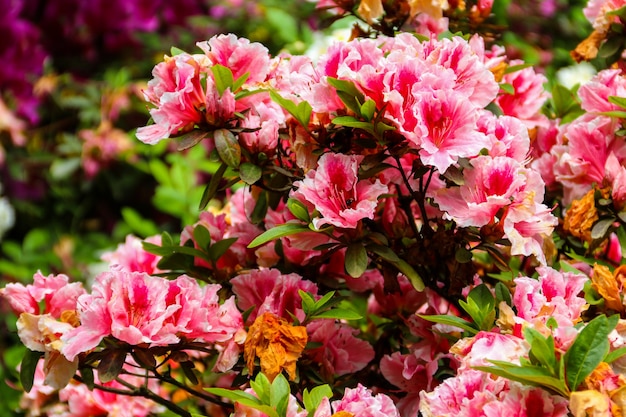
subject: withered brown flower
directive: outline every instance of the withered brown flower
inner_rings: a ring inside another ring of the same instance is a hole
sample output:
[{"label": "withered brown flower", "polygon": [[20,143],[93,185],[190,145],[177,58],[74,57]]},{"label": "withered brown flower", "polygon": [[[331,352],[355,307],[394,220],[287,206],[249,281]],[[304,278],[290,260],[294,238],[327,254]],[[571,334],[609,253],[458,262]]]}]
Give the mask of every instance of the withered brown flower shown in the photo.
[{"label": "withered brown flower", "polygon": [[564,223],[564,230],[572,234],[572,235],[590,243],[592,241],[591,234],[591,229],[594,223],[599,217],[595,205],[595,201],[594,197],[595,189],[592,189],[580,199],[573,201],[565,216]]}]

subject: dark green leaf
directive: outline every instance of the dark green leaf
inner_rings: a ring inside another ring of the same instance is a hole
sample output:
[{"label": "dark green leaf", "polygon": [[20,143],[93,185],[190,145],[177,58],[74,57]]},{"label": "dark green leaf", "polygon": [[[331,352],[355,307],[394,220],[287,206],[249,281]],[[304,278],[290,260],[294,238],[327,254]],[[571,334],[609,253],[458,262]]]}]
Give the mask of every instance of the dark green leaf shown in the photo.
[{"label": "dark green leaf", "polygon": [[258,166],[248,162],[245,162],[240,165],[239,170],[239,175],[242,180],[247,184],[251,185],[257,182],[262,176],[263,170]]},{"label": "dark green leaf", "polygon": [[609,350],[608,334],[614,329],[610,325],[609,320],[606,316],[601,315],[588,322],[578,335],[573,343],[564,356],[565,370],[565,374],[568,387],[573,391],[577,389],[580,384],[600,363]]},{"label": "dark green leaf", "polygon": [[238,168],[241,161],[241,148],[234,134],[230,131],[226,129],[219,129],[214,131],[213,135],[216,149],[222,161],[231,168]]},{"label": "dark green leaf", "polygon": [[93,390],[95,386],[95,382],[94,377],[93,368],[89,366],[85,366],[80,368],[79,367],[80,374],[82,381],[89,390]]},{"label": "dark green leaf", "polygon": [[459,247],[455,253],[455,260],[460,263],[467,263],[471,261],[472,259],[472,252],[464,247]]},{"label": "dark green leaf", "polygon": [[191,361],[181,361],[179,363],[182,369],[185,376],[192,385],[197,385],[199,382],[198,377],[196,376],[194,363]]},{"label": "dark green leaf", "polygon": [[591,235],[592,239],[603,239],[608,236],[610,230],[612,226],[616,219],[613,217],[605,219],[602,219],[596,222],[593,226],[591,231]]},{"label": "dark green leaf", "polygon": [[177,147],[177,151],[182,151],[190,148],[194,146],[203,140],[211,137],[211,132],[209,132],[197,129],[193,130],[180,136],[176,137]]},{"label": "dark green leaf", "polygon": [[312,230],[305,226],[295,223],[287,223],[275,227],[266,231],[260,235],[255,238],[248,246],[248,248],[254,248],[276,239],[287,236],[308,231]]},{"label": "dark green leaf", "polygon": [[33,386],[34,380],[35,371],[38,363],[40,359],[43,355],[43,352],[38,352],[27,349],[22,360],[20,370],[20,381],[25,392],[30,392]]},{"label": "dark green leaf", "polygon": [[193,238],[197,246],[203,251],[207,251],[211,244],[211,236],[209,230],[201,224],[199,224],[194,227],[193,232]]},{"label": "dark green leaf", "polygon": [[346,271],[351,277],[356,278],[360,277],[366,270],[369,262],[366,249],[362,244],[358,243],[353,243],[348,246],[345,254],[344,265]]},{"label": "dark green leaf", "polygon": [[226,163],[222,163],[219,168],[211,178],[210,182],[205,188],[199,204],[199,210],[203,210],[208,204],[210,200],[214,198],[216,194],[223,176],[226,171],[228,167]]},{"label": "dark green leaf", "polygon": [[251,214],[250,219],[251,223],[256,225],[261,223],[265,218],[267,213],[268,207],[268,194],[266,191],[262,191],[258,196],[255,206]]},{"label": "dark green leaf", "polygon": [[116,379],[122,370],[127,354],[126,350],[122,349],[105,349],[97,367],[99,380],[103,383],[107,383]]},{"label": "dark green leaf", "polygon": [[209,248],[208,252],[208,256],[211,261],[216,262],[230,247],[239,238],[235,237],[231,238],[223,239],[216,242]]},{"label": "dark green leaf", "polygon": [[501,282],[497,282],[495,286],[496,300],[498,306],[501,301],[505,301],[508,305],[512,305],[512,302],[510,290]]}]

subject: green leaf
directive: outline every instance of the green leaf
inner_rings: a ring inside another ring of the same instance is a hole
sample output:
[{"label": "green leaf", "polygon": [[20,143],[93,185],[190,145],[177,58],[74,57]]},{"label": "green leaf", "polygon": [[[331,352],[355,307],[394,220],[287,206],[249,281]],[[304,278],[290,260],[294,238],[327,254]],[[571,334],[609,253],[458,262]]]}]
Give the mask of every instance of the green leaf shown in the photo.
[{"label": "green leaf", "polygon": [[338,96],[346,106],[349,109],[361,117],[361,103],[364,103],[365,99],[363,93],[361,93],[353,82],[344,80],[340,80],[332,77],[327,77],[327,82],[336,89]]},{"label": "green leaf", "polygon": [[367,121],[371,121],[374,115],[376,108],[376,104],[373,100],[369,99],[362,104],[364,105],[361,105],[360,112],[363,118],[367,120]]},{"label": "green leaf", "polygon": [[212,260],[210,261],[216,262],[238,239],[237,237],[232,237],[234,238],[229,238],[218,241],[211,245],[208,251],[208,257]]},{"label": "green leaf", "polygon": [[311,220],[308,210],[305,204],[294,198],[289,198],[287,201],[287,207],[292,214],[298,219],[308,224]]},{"label": "green leaf", "polygon": [[95,386],[95,383],[93,369],[91,366],[85,366],[79,368],[80,375],[82,379],[82,382],[86,385],[89,390],[93,390]]},{"label": "green leaf", "polygon": [[190,148],[194,146],[203,140],[211,137],[212,133],[211,132],[195,129],[191,131],[180,136],[176,136],[177,148],[178,151],[182,151]]},{"label": "green leaf", "polygon": [[486,372],[528,385],[546,388],[556,393],[565,397],[569,397],[569,391],[562,380],[553,376],[544,368],[537,366],[533,366],[529,365],[521,366],[502,361],[489,361],[496,366],[477,366],[472,368]]},{"label": "green leaf", "polygon": [[220,64],[215,64],[211,67],[211,71],[214,77],[216,87],[220,96],[224,93],[225,89],[232,88],[234,82],[233,75],[232,71],[228,68]]},{"label": "green leaf", "polygon": [[226,129],[219,129],[214,131],[213,135],[216,149],[222,161],[232,168],[238,168],[241,161],[241,148],[234,134],[230,131]]},{"label": "green leaf", "polygon": [[613,96],[609,96],[608,99],[609,102],[613,104],[615,104],[624,109],[626,109],[626,97]]},{"label": "green leaf", "polygon": [[248,248],[254,248],[276,239],[287,236],[299,233],[306,232],[312,230],[305,226],[295,223],[287,223],[275,227],[266,231],[260,235],[255,238],[248,246]]},{"label": "green leaf", "polygon": [[125,207],[121,209],[122,217],[135,234],[141,237],[145,237],[152,236],[159,234],[159,229],[157,225],[152,221],[148,219],[144,219],[137,211],[130,207]]},{"label": "green leaf", "polygon": [[515,93],[515,89],[513,86],[513,85],[506,83],[501,83],[499,88],[507,94],[514,95]]},{"label": "green leaf", "polygon": [[232,91],[234,92],[240,89],[247,80],[249,78],[250,74],[249,72],[246,72],[234,81],[232,87]]},{"label": "green leaf", "polygon": [[510,290],[501,282],[497,282],[495,286],[496,300],[498,306],[501,301],[505,301],[508,305],[512,305],[512,302]]},{"label": "green leaf", "polygon": [[268,192],[262,190],[259,194],[254,208],[250,216],[250,222],[256,225],[260,224],[265,218],[267,213],[268,207]]},{"label": "green leaf", "polygon": [[302,102],[297,105],[292,101],[281,96],[275,91],[271,90],[269,93],[272,100],[279,104],[284,109],[294,117],[303,127],[307,128],[310,120],[312,109],[309,103],[305,101]]},{"label": "green leaf", "polygon": [[626,347],[622,347],[608,353],[603,360],[603,362],[609,363],[609,364],[625,355],[626,355]]},{"label": "green leaf", "polygon": [[459,317],[450,315],[417,315],[424,319],[432,322],[439,323],[452,326],[457,327],[466,331],[472,335],[476,335],[478,332],[478,330],[474,324],[463,319]]},{"label": "green leaf", "polygon": [[211,236],[209,230],[201,224],[197,224],[193,230],[193,237],[194,241],[202,250],[207,251],[211,244]]},{"label": "green leaf", "polygon": [[358,278],[366,271],[369,261],[365,247],[360,243],[353,243],[348,246],[345,254],[344,265],[346,271],[350,276],[354,278]]},{"label": "green leaf", "polygon": [[302,300],[302,307],[305,314],[306,315],[308,315],[315,310],[315,300],[312,295],[302,290],[298,290],[298,292]]},{"label": "green leaf", "polygon": [[340,308],[335,308],[314,314],[309,318],[314,319],[322,318],[329,319],[334,319],[357,320],[364,318],[359,314],[352,310]]},{"label": "green leaf", "polygon": [[573,391],[577,389],[584,379],[598,366],[609,350],[610,345],[608,339],[608,335],[613,329],[610,324],[608,319],[605,315],[601,315],[588,322],[578,335],[573,343],[564,356],[565,374],[568,387]]},{"label": "green leaf", "polygon": [[247,184],[251,185],[257,182],[262,176],[263,171],[260,167],[254,164],[247,162],[243,162],[239,167],[239,175],[242,181],[243,181]]},{"label": "green leaf", "polygon": [[214,198],[216,194],[223,176],[226,171],[228,167],[226,163],[222,163],[213,176],[212,174],[209,184],[205,188],[202,195],[201,200],[199,204],[199,210],[203,210],[208,204],[210,200]]},{"label": "green leaf", "polygon": [[373,123],[371,122],[365,122],[357,119],[351,116],[340,116],[332,119],[331,123],[335,125],[362,129],[372,134],[376,134]]},{"label": "green leaf", "polygon": [[102,356],[97,367],[99,380],[103,383],[107,383],[116,379],[122,370],[127,354],[126,350],[122,349],[106,349],[102,352]]},{"label": "green leaf", "polygon": [[38,352],[27,349],[22,360],[20,370],[20,381],[25,392],[30,392],[33,386],[34,382],[34,377],[36,368],[38,363],[40,359],[45,354],[42,352]]},{"label": "green leaf", "polygon": [[275,378],[271,385],[270,398],[270,405],[276,409],[277,414],[281,417],[286,417],[287,413],[287,409],[290,391],[290,387],[288,381],[282,374],[278,374]]},{"label": "green leaf", "polygon": [[181,54],[186,53],[185,51],[174,46],[173,45],[170,49],[170,55],[173,57]]},{"label": "green leaf", "polygon": [[615,217],[612,217],[604,219],[598,220],[593,226],[591,230],[591,235],[592,239],[603,239],[608,236],[610,230],[612,226],[616,220]]},{"label": "green leaf", "polygon": [[269,380],[264,373],[259,373],[254,380],[249,381],[252,388],[261,402],[262,404],[270,405],[271,388],[271,384]]},{"label": "green leaf", "polygon": [[495,312],[495,299],[488,287],[484,284],[480,284],[471,290],[467,297],[467,301],[460,300],[459,303],[464,310],[469,314],[481,330],[489,330],[494,326]]},{"label": "green leaf", "polygon": [[536,330],[530,327],[526,327],[524,330],[524,336],[530,345],[529,357],[532,363],[536,365],[540,365],[548,369],[549,373],[555,377],[559,375],[558,362],[555,353],[554,339],[551,335],[546,338]]},{"label": "green leaf", "polygon": [[309,393],[309,390],[305,388],[303,392],[303,402],[304,406],[307,411],[309,417],[313,417],[322,400],[325,398],[331,398],[333,394],[332,390],[329,385],[325,384],[324,385],[316,386]]}]

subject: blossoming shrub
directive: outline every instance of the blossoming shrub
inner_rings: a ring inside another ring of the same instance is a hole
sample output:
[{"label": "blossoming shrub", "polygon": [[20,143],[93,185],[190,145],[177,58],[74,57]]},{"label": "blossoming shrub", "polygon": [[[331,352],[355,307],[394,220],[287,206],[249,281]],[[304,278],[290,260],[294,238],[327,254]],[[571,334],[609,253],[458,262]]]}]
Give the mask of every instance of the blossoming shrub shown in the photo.
[{"label": "blossoming shrub", "polygon": [[[285,52],[275,56],[263,45],[232,34],[213,36],[191,52],[176,49],[155,66],[143,94],[150,107],[151,122],[137,130],[137,139],[155,147],[168,140],[190,161],[207,160],[213,164],[198,200],[202,213],[179,233],[157,233],[139,246],[134,236],[103,258],[106,268],[89,283],[71,282],[67,275],[36,273],[33,284],[8,284],[0,292],[18,316],[17,334],[28,349],[20,368],[20,383],[27,393],[21,406],[42,415],[146,415],[166,411],[177,415],[354,416],[544,415],[549,416],[621,415],[624,402],[624,318],[622,250],[625,246],[623,127],[626,105],[621,67],[600,70],[589,82],[572,91],[558,85],[546,90],[547,77],[478,33],[450,34],[448,19],[477,30],[489,17],[493,2],[402,2],[392,5],[378,1],[351,3],[322,1],[318,5],[340,16],[353,14],[371,26],[355,28],[353,39],[332,44],[317,60]],[[598,48],[614,39],[626,6],[618,2],[592,2],[585,11],[596,24],[604,17],[614,26],[596,26]],[[400,31],[410,25],[426,37]]]}]

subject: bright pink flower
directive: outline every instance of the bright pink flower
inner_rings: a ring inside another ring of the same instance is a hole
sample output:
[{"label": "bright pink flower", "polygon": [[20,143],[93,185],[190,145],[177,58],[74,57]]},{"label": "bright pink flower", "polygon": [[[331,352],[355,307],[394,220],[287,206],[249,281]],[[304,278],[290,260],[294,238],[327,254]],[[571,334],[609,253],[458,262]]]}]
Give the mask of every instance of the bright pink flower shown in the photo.
[{"label": "bright pink flower", "polygon": [[321,365],[322,374],[329,376],[339,376],[356,372],[364,368],[374,357],[374,351],[370,344],[355,336],[359,331],[342,323],[338,323],[331,319],[316,319],[306,326],[309,342],[321,343],[320,347],[305,350],[305,354],[315,362]]},{"label": "bright pink flower", "polygon": [[196,43],[202,49],[213,65],[218,64],[231,69],[235,80],[247,73],[250,74],[246,82],[249,84],[258,83],[264,81],[269,71],[269,66],[270,62],[269,51],[261,44],[256,42],[252,43],[247,39],[238,37],[232,34],[225,35],[220,34],[207,41]]},{"label": "bright pink flower", "polygon": [[313,220],[313,224],[318,228],[326,224],[347,228],[355,228],[361,219],[373,219],[378,203],[378,198],[383,194],[388,192],[388,187],[377,180],[358,180],[358,168],[363,156],[326,153],[319,159],[317,169],[309,171],[304,179],[293,184],[299,189],[292,193],[292,196],[306,203],[311,204],[319,211],[322,217]]},{"label": "bright pink flower", "polygon": [[251,323],[259,316],[267,311],[291,321],[291,314],[295,315],[300,321],[304,320],[305,316],[302,310],[302,300],[297,290],[305,291],[316,297],[318,289],[316,284],[304,279],[298,274],[282,274],[278,269],[260,269],[241,274],[231,279],[232,291],[236,295],[239,308],[244,311],[254,307],[248,318],[248,322]]},{"label": "bright pink flower", "polygon": [[342,399],[332,402],[332,408],[335,412],[344,411],[360,417],[401,417],[393,402],[387,395],[380,393],[376,395],[372,395],[371,391],[359,383],[356,388],[347,388]]},{"label": "bright pink flower", "polygon": [[425,89],[414,93],[415,104],[414,109],[420,130],[414,143],[420,150],[420,157],[425,164],[435,166],[440,173],[444,173],[448,167],[457,162],[459,158],[477,156],[482,148],[487,148],[490,143],[487,137],[476,129],[476,123],[479,115],[475,106],[468,101],[467,97],[452,90],[431,90]]},{"label": "bright pink flower", "polygon": [[[530,127],[546,124],[546,119],[540,113],[541,108],[548,97],[543,85],[547,80],[544,75],[536,73],[533,68],[528,67],[504,75],[503,82],[511,85],[514,90],[513,94],[505,93],[501,93],[496,100],[505,115],[514,116],[525,122]],[[514,60],[509,63],[511,65],[523,64],[521,61]]]},{"label": "bright pink flower", "polygon": [[[160,261],[161,257],[157,255],[147,252],[143,249],[142,240],[132,235],[127,235],[124,243],[119,244],[115,251],[105,253],[101,257],[102,260],[109,263],[110,266],[118,267],[131,272],[144,272],[148,274],[155,274],[161,272],[156,265]],[[160,234],[146,238],[145,241],[159,246],[161,245],[161,239]]]},{"label": "bright pink flower", "polygon": [[541,267],[536,269],[540,278],[519,277],[515,279],[516,286],[513,297],[513,304],[516,308],[518,317],[531,322],[535,319],[539,319],[544,322],[553,317],[561,327],[573,326],[578,321],[586,303],[585,299],[580,294],[588,277],[582,274],[576,274],[568,272],[560,272],[548,267]]}]

